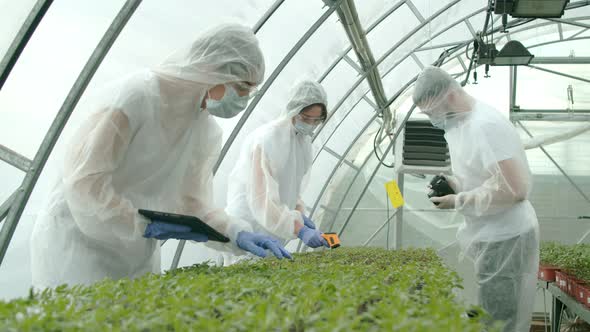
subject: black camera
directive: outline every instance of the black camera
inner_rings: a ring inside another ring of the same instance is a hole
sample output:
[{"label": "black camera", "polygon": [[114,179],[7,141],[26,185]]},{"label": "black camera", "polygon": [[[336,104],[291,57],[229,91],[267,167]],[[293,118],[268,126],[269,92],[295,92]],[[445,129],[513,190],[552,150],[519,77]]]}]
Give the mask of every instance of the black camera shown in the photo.
[{"label": "black camera", "polygon": [[[428,194],[428,198],[435,197],[441,197],[452,194],[455,194],[454,190],[452,189],[447,180],[444,176],[440,175],[436,175],[430,182],[430,191]],[[435,203],[433,204],[437,205],[440,203]]]}]

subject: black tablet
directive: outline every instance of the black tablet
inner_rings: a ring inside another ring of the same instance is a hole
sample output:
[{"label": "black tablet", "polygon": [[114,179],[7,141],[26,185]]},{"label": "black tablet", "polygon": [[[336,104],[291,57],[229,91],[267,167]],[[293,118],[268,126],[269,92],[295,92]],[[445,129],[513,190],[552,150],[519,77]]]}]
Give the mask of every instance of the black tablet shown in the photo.
[{"label": "black tablet", "polygon": [[156,220],[172,224],[189,226],[192,232],[206,234],[209,241],[225,242],[229,242],[230,239],[202,221],[198,218],[194,216],[185,215],[163,212],[142,209],[138,209],[138,213],[152,220]]}]

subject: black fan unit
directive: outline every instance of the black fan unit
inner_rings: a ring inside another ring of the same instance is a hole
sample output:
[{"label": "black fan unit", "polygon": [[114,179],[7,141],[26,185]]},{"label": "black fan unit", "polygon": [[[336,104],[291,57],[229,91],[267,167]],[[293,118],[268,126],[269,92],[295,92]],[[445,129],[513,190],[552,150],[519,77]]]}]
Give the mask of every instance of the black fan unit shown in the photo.
[{"label": "black fan unit", "polygon": [[450,167],[450,160],[448,146],[444,136],[444,131],[435,127],[427,120],[415,120],[407,122],[405,127],[403,140],[402,164],[412,166],[439,167]]}]

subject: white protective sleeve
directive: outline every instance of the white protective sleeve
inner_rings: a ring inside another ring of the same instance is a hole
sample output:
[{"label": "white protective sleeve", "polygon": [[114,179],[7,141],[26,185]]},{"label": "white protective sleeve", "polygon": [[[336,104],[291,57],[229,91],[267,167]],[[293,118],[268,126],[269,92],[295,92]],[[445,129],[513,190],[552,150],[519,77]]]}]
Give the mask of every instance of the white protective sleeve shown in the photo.
[{"label": "white protective sleeve", "polygon": [[258,222],[262,226],[270,232],[282,238],[289,239],[297,238],[294,232],[295,221],[303,224],[301,213],[296,210],[292,210],[287,206],[281,202],[278,182],[273,176],[273,171],[261,145],[255,145],[251,152],[252,159],[250,172],[252,181],[247,181],[246,186],[248,205],[254,217]]},{"label": "white protective sleeve", "polygon": [[136,213],[137,209],[131,202],[116,191],[113,185],[112,173],[118,166],[125,154],[131,137],[129,120],[125,114],[119,110],[106,110],[95,114],[88,118],[78,131],[75,142],[67,152],[64,164],[64,186],[65,198],[76,223],[82,233],[106,246],[111,247],[116,250],[126,250],[131,256],[136,252],[138,257],[142,257],[149,241],[142,236],[148,221]]},{"label": "white protective sleeve", "polygon": [[244,254],[244,252],[235,245],[238,233],[242,231],[252,232],[252,227],[246,222],[230,216],[221,208],[215,207],[213,200],[213,167],[219,157],[219,151],[221,147],[221,142],[211,138],[208,144],[214,150],[205,156],[201,156],[193,161],[194,165],[188,169],[188,173],[186,174],[182,183],[181,192],[182,208],[184,214],[199,216],[205,223],[229,237],[231,241],[231,245],[223,245],[218,242],[207,242],[204,244],[217,250],[228,251],[235,254]]}]

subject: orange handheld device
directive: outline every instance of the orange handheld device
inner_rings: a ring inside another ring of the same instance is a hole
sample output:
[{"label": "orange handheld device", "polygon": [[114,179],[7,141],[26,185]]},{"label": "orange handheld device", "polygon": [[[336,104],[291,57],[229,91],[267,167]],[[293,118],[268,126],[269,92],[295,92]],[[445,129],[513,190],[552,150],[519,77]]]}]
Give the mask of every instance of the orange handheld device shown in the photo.
[{"label": "orange handheld device", "polygon": [[328,243],[330,247],[331,250],[340,246],[340,241],[338,236],[337,233],[323,233],[322,236]]}]

